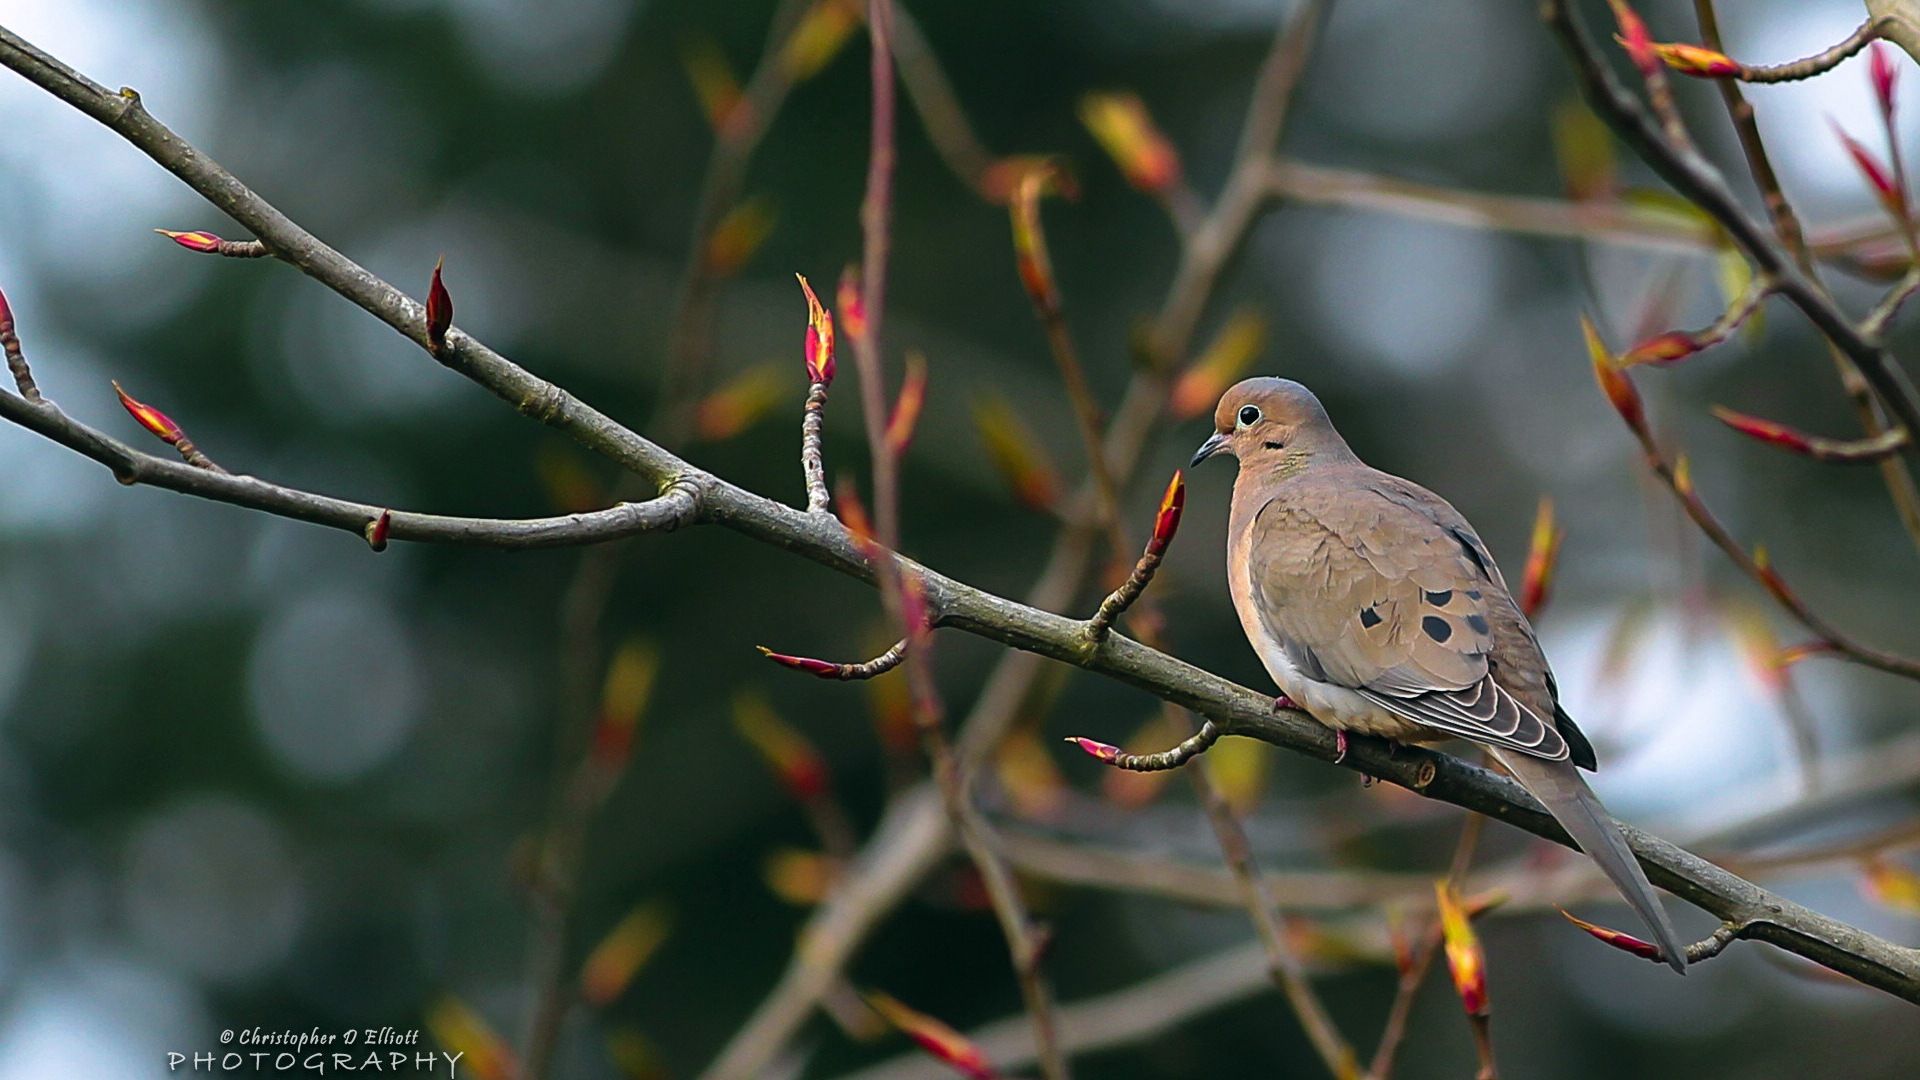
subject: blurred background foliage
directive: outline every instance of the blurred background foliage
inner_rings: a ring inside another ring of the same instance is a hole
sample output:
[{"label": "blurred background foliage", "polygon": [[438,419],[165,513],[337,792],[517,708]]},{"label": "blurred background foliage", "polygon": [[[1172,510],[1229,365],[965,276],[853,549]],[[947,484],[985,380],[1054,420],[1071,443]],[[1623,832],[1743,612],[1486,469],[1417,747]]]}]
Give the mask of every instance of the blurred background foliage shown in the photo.
[{"label": "blurred background foliage", "polygon": [[[414,1027],[450,993],[517,1043],[530,1013],[524,866],[549,804],[565,671],[560,606],[582,556],[396,548],[376,558],[352,537],[115,483],[105,471],[9,427],[0,442],[0,1078],[159,1076],[167,1050],[211,1050],[220,1028]],[[682,54],[714,49],[741,78],[755,63],[774,5],[763,0],[6,0],[0,21],[109,86],[135,85],[152,110],[325,240],[418,296],[442,253],[463,328],[630,424],[652,416],[701,181],[713,143]],[[1793,800],[1797,772],[1755,635],[1793,636],[1643,479],[1632,443],[1593,385],[1576,326],[1583,308],[1623,347],[1652,308],[1689,327],[1718,312],[1713,260],[1488,233],[1361,212],[1287,205],[1263,220],[1208,311],[1201,342],[1243,308],[1267,324],[1257,368],[1314,386],[1362,456],[1449,496],[1517,574],[1537,497],[1550,494],[1568,531],[1557,596],[1541,627],[1571,708],[1602,749],[1598,787],[1618,814],[1681,837]],[[78,417],[134,439],[106,380],[166,410],[228,468],[378,503],[466,515],[543,516],[617,478],[287,267],[191,256],[150,229],[235,229],[106,131],[9,75],[0,81],[0,274],[43,388]],[[774,670],[753,646],[848,660],[874,652],[881,619],[872,591],[725,531],[646,538],[626,550],[596,650],[651,641],[661,664],[632,765],[591,831],[569,969],[636,907],[660,947],[609,1003],[576,1011],[562,1042],[563,1075],[695,1074],[774,983],[806,912],[768,887],[768,857],[815,844],[806,821],[731,723],[736,692],[755,691],[820,749],[863,836],[889,788],[866,692]],[[1255,0],[908,3],[993,152],[1065,154],[1082,193],[1045,211],[1069,318],[1098,397],[1112,407],[1131,369],[1130,337],[1164,292],[1178,249],[1162,209],[1127,186],[1075,116],[1088,90],[1140,93],[1203,193],[1220,183],[1257,63],[1286,4]],[[973,426],[977,402],[1004,398],[1073,482],[1082,469],[1072,415],[1013,269],[1006,215],[953,176],[904,112],[887,345],[928,355],[930,401],[906,467],[905,550],[966,582],[1018,596],[1039,572],[1052,526],[1010,499]],[[1496,1041],[1513,1076],[1906,1077],[1920,1045],[1907,1007],[1869,991],[1814,983],[1746,946],[1678,981],[1596,946],[1552,916],[1487,921]],[[1554,117],[1572,93],[1557,51],[1524,3],[1351,1],[1337,6],[1283,148],[1297,158],[1477,191],[1560,196]],[[1704,497],[1838,623],[1894,650],[1920,651],[1914,554],[1872,470],[1825,468],[1739,440],[1706,417],[1709,401],[1841,435],[1855,423],[1809,328],[1776,306],[1763,333],[1642,379],[1663,431],[1688,447]],[[689,444],[691,460],[757,492],[796,501],[802,305],[792,273],[829,283],[857,253],[869,86],[860,36],[795,92],[755,156],[744,188],[772,227],[722,295],[710,388],[770,362],[776,403],[736,435]],[[1265,864],[1442,869],[1459,815],[1257,745],[1221,754]],[[1018,1009],[1002,942],[959,863],[888,920],[850,974],[965,1028]],[[1124,742],[1156,711],[1140,693],[1077,677],[1037,728],[1069,797],[1041,770],[1033,830],[1212,863],[1218,853],[1183,784],[1134,811],[1103,802],[1101,769],[1058,744],[1068,732]],[[1244,913],[1038,885],[1034,903],[1057,930],[1049,970],[1072,1002],[1252,937]],[[1871,216],[1874,205],[1821,118],[1871,132],[1863,60],[1807,85],[1751,90],[1790,192],[1813,223]],[[1278,995],[1264,989],[1127,1050],[1085,1059],[1085,1078],[1317,1073]],[[1221,577],[1230,468],[1194,476],[1185,530],[1156,586],[1178,654],[1255,688],[1268,685],[1230,614]],[[1826,756],[1847,760],[1911,728],[1912,687],[1819,659],[1794,672]],[[1838,41],[1862,15],[1854,3],[1756,0],[1723,12],[1734,55],[1778,62]],[[1849,868],[1778,880],[1786,894],[1872,931],[1920,943],[1920,917],[1875,902]],[[1401,1077],[1463,1076],[1473,1050],[1443,977],[1420,998]],[[1325,957],[1330,1007],[1365,1047],[1394,992],[1392,968]],[[1136,536],[1206,424],[1174,424],[1126,500]],[[861,1045],[819,1020],[802,1040],[816,1077],[903,1052],[898,1036]],[[996,649],[945,633],[936,663],[951,712],[967,707]],[[829,473],[860,476],[865,459],[851,371],[827,411]],[[1737,162],[1713,94],[1689,85],[1682,97],[1711,151]],[[1837,833],[1911,817],[1911,789],[1820,823]],[[1687,4],[1645,4],[1657,38],[1693,38]],[[1532,846],[1493,828],[1486,858]],[[1019,800],[988,781],[997,814],[1017,817]],[[1841,299],[1861,311],[1874,292],[1842,280]]]}]

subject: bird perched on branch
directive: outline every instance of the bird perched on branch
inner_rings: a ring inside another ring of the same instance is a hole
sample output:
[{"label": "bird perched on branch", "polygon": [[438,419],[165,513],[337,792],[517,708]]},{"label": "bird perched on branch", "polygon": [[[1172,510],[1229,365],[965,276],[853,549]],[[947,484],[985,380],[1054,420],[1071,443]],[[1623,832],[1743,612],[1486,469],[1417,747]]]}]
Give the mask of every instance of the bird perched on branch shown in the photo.
[{"label": "bird perched on branch", "polygon": [[1193,465],[1223,452],[1239,459],[1229,527],[1228,574],[1232,599],[1248,639],[1287,700],[1338,732],[1344,754],[1347,731],[1406,742],[1463,738],[1486,747],[1554,816],[1648,925],[1668,964],[1684,974],[1685,952],[1623,835],[1578,772],[1597,766],[1593,748],[1558,702],[1557,686],[1537,640],[1478,534],[1449,503],[1418,485],[1367,466],[1351,451],[1312,392],[1293,380],[1255,377],[1229,388],[1215,410],[1215,433],[1197,450]]}]

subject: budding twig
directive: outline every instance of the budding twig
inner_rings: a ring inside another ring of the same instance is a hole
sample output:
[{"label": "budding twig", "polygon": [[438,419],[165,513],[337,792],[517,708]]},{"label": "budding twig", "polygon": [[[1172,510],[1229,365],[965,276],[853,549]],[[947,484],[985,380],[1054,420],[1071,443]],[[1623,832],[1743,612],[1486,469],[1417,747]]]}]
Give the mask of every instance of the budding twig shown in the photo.
[{"label": "budding twig", "polygon": [[1583,329],[1601,387],[1639,443],[1650,470],[1675,494],[1690,519],[1742,572],[1766,589],[1794,618],[1846,656],[1869,667],[1910,678],[1920,679],[1920,661],[1863,645],[1842,633],[1795,593],[1768,561],[1763,548],[1750,553],[1711,512],[1695,491],[1685,455],[1671,458],[1661,449],[1647,421],[1641,399],[1620,359],[1609,352],[1590,321],[1583,316]]},{"label": "budding twig", "polygon": [[1754,314],[1774,289],[1774,284],[1764,276],[1756,278],[1747,288],[1715,321],[1699,331],[1671,331],[1657,335],[1633,347],[1618,360],[1623,367],[1672,363],[1723,342]]},{"label": "budding twig", "polygon": [[883,653],[868,661],[856,663],[837,663],[804,657],[776,653],[762,646],[757,646],[764,656],[780,665],[825,679],[848,681],[870,679],[895,669],[904,661],[909,649],[909,638],[902,638]]},{"label": "budding twig", "polygon": [[1129,577],[1104,600],[1085,626],[1084,633],[1090,646],[1096,646],[1106,638],[1115,619],[1133,604],[1151,581],[1178,528],[1185,497],[1184,475],[1177,470],[1165,491],[1152,535]]},{"label": "budding twig", "polygon": [[124,408],[145,429],[175,449],[189,465],[219,473],[227,472],[205,455],[187,436],[181,427],[165,414],[132,398],[114,381],[112,385]]},{"label": "budding twig", "polygon": [[1883,460],[1897,453],[1909,444],[1909,433],[1902,427],[1889,428],[1874,436],[1853,440],[1834,439],[1810,434],[1788,426],[1716,405],[1711,408],[1714,416],[1735,430],[1761,441],[1780,446],[1818,461],[1833,463],[1869,463]]},{"label": "budding twig", "polygon": [[204,231],[181,232],[156,228],[156,233],[167,237],[179,245],[193,251],[231,258],[249,259],[266,257],[271,254],[260,240],[232,241]]},{"label": "budding twig", "polygon": [[831,502],[825,476],[822,449],[823,413],[829,387],[835,374],[835,334],[832,316],[820,302],[803,275],[797,275],[808,304],[809,319],[803,342],[803,354],[810,385],[803,413],[803,434],[801,460],[808,499],[808,513],[824,513]]},{"label": "budding twig", "polygon": [[1111,745],[1082,737],[1069,737],[1065,740],[1105,763],[1121,769],[1139,772],[1154,772],[1177,768],[1212,746],[1225,732],[1224,727],[1209,719],[1202,723],[1199,731],[1168,750],[1151,754],[1131,754]]},{"label": "budding twig", "polygon": [[1870,17],[1839,43],[1815,55],[1778,65],[1749,65],[1733,60],[1720,51],[1716,40],[1706,48],[1687,44],[1667,43],[1653,45],[1660,57],[1668,66],[1681,73],[1697,77],[1728,78],[1750,83],[1776,83],[1802,80],[1827,72],[1882,37],[1888,17]]}]

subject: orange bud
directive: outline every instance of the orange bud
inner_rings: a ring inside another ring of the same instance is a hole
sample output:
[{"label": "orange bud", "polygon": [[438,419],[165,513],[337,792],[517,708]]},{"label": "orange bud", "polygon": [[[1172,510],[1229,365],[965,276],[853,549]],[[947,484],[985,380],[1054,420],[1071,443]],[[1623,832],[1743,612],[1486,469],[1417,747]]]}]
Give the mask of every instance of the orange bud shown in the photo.
[{"label": "orange bud", "polygon": [[777,216],[771,200],[761,195],[756,195],[733,206],[722,218],[708,238],[705,255],[708,266],[716,276],[729,277],[746,265],[773,229]]},{"label": "orange bud", "polygon": [[1531,535],[1529,552],[1524,571],[1520,600],[1520,611],[1530,619],[1535,617],[1545,602],[1549,591],[1565,531],[1557,525],[1551,499],[1543,496],[1539,503]]},{"label": "orange bud", "polygon": [[860,20],[859,10],[846,0],[816,0],[786,40],[780,54],[780,61],[788,77],[795,81],[802,81],[814,75],[836,56]]},{"label": "orange bud", "polygon": [[1906,867],[1880,856],[1869,859],[1864,866],[1864,885],[1869,896],[1886,906],[1912,914],[1920,914],[1920,875]]},{"label": "orange bud", "polygon": [[1266,335],[1266,323],[1263,317],[1249,309],[1236,314],[1217,335],[1204,353],[1182,372],[1170,392],[1168,410],[1175,419],[1190,419],[1210,412],[1223,392],[1242,375],[1261,351]]},{"label": "orange bud", "polygon": [[1435,886],[1447,960],[1453,980],[1466,1012],[1471,1016],[1485,1016],[1490,1009],[1485,978],[1484,954],[1456,889],[1451,883],[1441,879]]},{"label": "orange bud", "polygon": [[14,328],[14,318],[3,291],[0,291],[0,332],[12,332]]},{"label": "orange bud", "polygon": [[1176,470],[1163,496],[1148,549],[1155,553],[1164,552],[1177,532],[1184,506],[1185,488],[1183,472]]},{"label": "orange bud", "polygon": [[1715,404],[1711,409],[1714,416],[1733,429],[1752,438],[1801,453],[1809,453],[1812,449],[1812,439],[1805,433],[1779,423],[1751,416]]},{"label": "orange bud", "polygon": [[684,42],[681,49],[682,63],[709,125],[718,133],[734,123],[734,112],[744,99],[736,77],[719,46],[711,36],[701,35]]},{"label": "orange bud", "polygon": [[783,901],[798,906],[814,906],[825,899],[845,869],[840,861],[821,853],[783,847],[769,855],[764,866],[764,876],[770,890]]},{"label": "orange bud", "polygon": [[1870,77],[1878,105],[1884,118],[1891,122],[1895,107],[1895,89],[1897,74],[1892,48],[1879,40],[1869,46]]},{"label": "orange bud", "polygon": [[1846,133],[1837,123],[1833,123],[1834,132],[1839,138],[1886,211],[1900,222],[1907,220],[1907,195],[1896,184],[1892,173],[1863,145]]},{"label": "orange bud", "polygon": [[859,267],[850,263],[843,270],[838,282],[836,292],[836,305],[848,337],[858,340],[868,333],[864,296]]},{"label": "orange bud", "polygon": [[764,697],[755,692],[743,691],[734,697],[733,719],[736,730],[757,750],[795,801],[807,802],[824,794],[829,785],[829,772],[824,759],[803,735],[776,714]]},{"label": "orange bud", "polygon": [[998,1073],[980,1048],[944,1022],[913,1009],[887,994],[873,990],[863,995],[871,1008],[890,1024],[911,1038],[932,1056],[953,1068],[969,1080],[994,1080]]},{"label": "orange bud", "polygon": [[778,363],[769,362],[740,373],[700,402],[695,408],[694,429],[701,439],[720,441],[732,438],[766,416],[783,399],[786,380]]},{"label": "orange bud", "polygon": [[1677,494],[1684,499],[1692,499],[1694,491],[1691,475],[1690,459],[1683,453],[1676,457],[1672,467],[1672,485]]},{"label": "orange bud", "polygon": [[1105,763],[1111,763],[1118,759],[1121,754],[1120,748],[1083,737],[1068,737],[1065,741],[1075,745],[1088,754]]},{"label": "orange bud", "polygon": [[120,386],[116,380],[111,383],[123,407],[145,429],[169,445],[177,446],[184,436],[183,430],[165,414],[154,408],[132,399]]},{"label": "orange bud", "polygon": [[167,237],[181,246],[197,252],[214,253],[224,241],[217,235],[203,231],[180,232],[156,228],[157,233]]},{"label": "orange bud", "polygon": [[1661,72],[1661,60],[1644,22],[1624,0],[1610,0],[1620,32],[1615,38],[1625,49],[1643,78],[1652,79]]},{"label": "orange bud", "polygon": [[1155,125],[1145,105],[1138,96],[1130,93],[1090,93],[1082,97],[1079,108],[1080,119],[1115,162],[1132,187],[1150,194],[1164,194],[1180,181],[1181,165],[1177,153],[1165,136]]},{"label": "orange bud", "polygon": [[1659,947],[1628,934],[1585,921],[1556,906],[1561,914],[1575,925],[1597,939],[1617,949],[1656,963],[1664,963],[1664,957]]},{"label": "orange bud", "polygon": [[446,1052],[458,1055],[465,1070],[476,1080],[515,1080],[520,1074],[520,1066],[509,1044],[499,1036],[480,1014],[453,994],[444,994],[427,1007],[424,1018],[428,1031]]},{"label": "orange bud", "polygon": [[605,766],[618,766],[626,761],[639,723],[651,697],[659,666],[658,652],[652,644],[633,638],[625,643],[616,651],[609,665],[592,739],[592,757]]},{"label": "orange bud", "polygon": [[1583,314],[1581,318],[1582,330],[1599,385],[1623,420],[1638,434],[1644,431],[1644,409],[1637,391],[1616,357],[1607,349],[1592,321]]},{"label": "orange bud", "polygon": [[446,338],[453,316],[453,303],[442,279],[444,260],[443,256],[436,264],[432,274],[426,307],[426,330],[430,349],[436,356],[445,348]]},{"label": "orange bud", "polygon": [[1743,66],[1722,53],[1702,46],[1685,43],[1656,43],[1652,47],[1668,67],[1683,74],[1696,77],[1736,77],[1744,71]]},{"label": "orange bud", "polygon": [[1618,359],[1618,365],[1624,368],[1644,364],[1668,364],[1691,356],[1702,349],[1702,343],[1692,335],[1677,330],[1657,335],[1635,346]]},{"label": "orange bud", "polygon": [[1035,307],[1047,314],[1057,313],[1061,302],[1040,218],[1039,205],[1041,198],[1055,190],[1052,170],[1033,170],[1023,175],[1015,188],[1010,208],[1017,269],[1023,285]]},{"label": "orange bud", "polygon": [[661,903],[654,901],[640,905],[627,914],[591,952],[583,965],[580,978],[581,997],[591,1004],[603,1007],[618,998],[664,941],[670,927],[670,915]]},{"label": "orange bud", "polygon": [[810,384],[830,385],[835,375],[835,339],[833,318],[820,302],[804,276],[796,274],[804,292],[808,308],[808,324],[803,341],[803,354]]},{"label": "orange bud", "polygon": [[927,385],[927,369],[924,355],[915,350],[907,354],[905,378],[885,431],[885,442],[895,457],[903,454],[911,443],[917,422],[923,408]]},{"label": "orange bud", "polygon": [[984,396],[974,403],[973,418],[992,464],[1008,484],[1015,498],[1021,505],[1038,510],[1052,510],[1061,496],[1055,470],[1039,442],[1006,400],[998,396]]},{"label": "orange bud", "polygon": [[363,530],[363,535],[373,552],[383,552],[387,547],[392,515],[390,510],[383,509],[377,519],[371,520]]}]

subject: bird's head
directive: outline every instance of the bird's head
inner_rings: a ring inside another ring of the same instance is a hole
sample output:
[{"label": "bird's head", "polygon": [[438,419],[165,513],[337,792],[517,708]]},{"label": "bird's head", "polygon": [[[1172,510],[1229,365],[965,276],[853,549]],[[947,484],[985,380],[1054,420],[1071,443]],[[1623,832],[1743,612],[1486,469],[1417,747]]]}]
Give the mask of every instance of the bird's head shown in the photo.
[{"label": "bird's head", "polygon": [[1306,387],[1292,380],[1261,376],[1243,381],[1226,390],[1214,412],[1215,430],[1194,455],[1192,467],[1222,452],[1235,456],[1242,464],[1267,463],[1284,468],[1304,462],[1314,452],[1334,448],[1347,450],[1319,401]]}]

